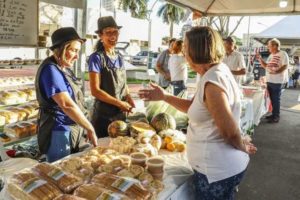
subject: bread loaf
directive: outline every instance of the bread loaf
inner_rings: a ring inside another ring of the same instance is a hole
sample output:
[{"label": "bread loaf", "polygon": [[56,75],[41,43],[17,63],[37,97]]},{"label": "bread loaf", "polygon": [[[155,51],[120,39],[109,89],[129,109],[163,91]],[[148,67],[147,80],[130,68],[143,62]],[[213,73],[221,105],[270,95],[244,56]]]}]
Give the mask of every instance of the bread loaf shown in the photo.
[{"label": "bread loaf", "polygon": [[132,200],[147,200],[151,198],[151,193],[144,189],[141,185],[139,181],[134,179],[124,178],[110,174],[105,173],[101,173],[93,177],[92,182],[92,183],[96,183],[101,185],[101,186],[106,188],[112,191],[117,192],[123,193],[127,196]]},{"label": "bread loaf", "polygon": [[82,184],[83,184],[83,181],[79,178],[71,174],[68,174],[64,172],[59,168],[53,165],[52,165],[45,163],[39,163],[41,164],[37,164],[33,169],[35,173],[36,172],[38,176],[42,177],[43,179],[48,180],[52,182],[56,185],[65,193],[70,193],[75,189]]},{"label": "bread loaf", "polygon": [[31,134],[29,134],[29,129],[25,126],[24,126],[17,124],[10,124],[12,125],[8,125],[4,126],[4,132],[11,137],[16,138],[22,138],[27,137]]},{"label": "bread loaf", "polygon": [[63,193],[52,183],[38,177],[34,174],[31,172],[21,172],[14,175],[9,179],[8,184],[8,191],[10,195],[11,196],[15,199],[30,200],[51,200]]},{"label": "bread loaf", "polygon": [[111,191],[102,187],[102,186],[98,184],[93,183],[91,184],[85,184],[79,187],[74,191],[74,195],[90,200],[104,200],[111,199],[126,200],[130,200],[130,198],[123,194]]}]

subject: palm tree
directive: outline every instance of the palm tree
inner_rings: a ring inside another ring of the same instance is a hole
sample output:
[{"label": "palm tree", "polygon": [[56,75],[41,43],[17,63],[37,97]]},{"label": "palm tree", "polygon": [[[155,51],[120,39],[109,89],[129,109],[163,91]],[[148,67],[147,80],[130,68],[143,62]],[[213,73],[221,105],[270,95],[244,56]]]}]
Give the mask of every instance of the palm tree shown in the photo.
[{"label": "palm tree", "polygon": [[167,3],[163,5],[159,8],[159,9],[157,13],[158,16],[161,17],[162,17],[164,23],[170,24],[170,36],[172,39],[173,35],[173,27],[174,23],[178,24],[184,17],[185,13],[185,11],[183,8],[176,6],[172,4]]},{"label": "palm tree", "polygon": [[149,0],[120,0],[119,3],[120,8],[122,8],[126,13],[129,10],[131,12],[131,16],[136,18],[145,19],[146,19],[147,15],[147,5]]}]

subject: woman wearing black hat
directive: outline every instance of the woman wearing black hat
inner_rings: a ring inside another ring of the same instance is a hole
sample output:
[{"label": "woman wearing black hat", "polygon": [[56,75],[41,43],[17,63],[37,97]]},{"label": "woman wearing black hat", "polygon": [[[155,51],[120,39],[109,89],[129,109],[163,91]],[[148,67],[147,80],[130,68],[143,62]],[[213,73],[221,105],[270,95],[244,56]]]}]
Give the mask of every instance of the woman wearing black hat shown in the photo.
[{"label": "woman wearing black hat", "polygon": [[78,58],[78,54],[81,48],[81,44],[85,42],[85,39],[81,39],[73,27],[66,27],[56,30],[51,37],[53,46],[49,48],[53,51],[53,55],[45,59],[39,68],[37,72],[35,84],[38,102],[40,107],[38,122],[38,142],[41,153],[45,153],[48,162],[53,162],[72,153],[78,152],[78,146],[83,132],[83,128],[87,130],[87,135],[95,147],[97,144],[97,140],[93,126],[91,124],[85,116],[85,110],[83,104],[83,96],[80,87],[80,83],[70,69],[70,68]]},{"label": "woman wearing black hat", "polygon": [[123,60],[120,55],[116,53],[115,49],[118,39],[120,26],[117,25],[115,21],[110,15],[106,17],[100,17],[98,20],[98,29],[96,32],[100,39],[96,47],[96,52],[90,55],[89,62],[89,76],[91,92],[96,99],[92,116],[92,123],[99,138],[108,136],[107,128],[110,123],[115,120],[125,120],[126,113],[130,112],[133,107],[135,107],[134,103],[130,95],[126,82],[126,73]]}]

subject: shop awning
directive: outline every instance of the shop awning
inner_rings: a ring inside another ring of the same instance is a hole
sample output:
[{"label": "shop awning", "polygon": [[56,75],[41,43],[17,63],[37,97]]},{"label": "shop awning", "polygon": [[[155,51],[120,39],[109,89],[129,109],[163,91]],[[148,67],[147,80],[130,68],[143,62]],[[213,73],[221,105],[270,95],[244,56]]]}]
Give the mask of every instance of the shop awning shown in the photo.
[{"label": "shop awning", "polygon": [[275,38],[279,39],[282,45],[287,46],[300,46],[300,28],[299,24],[300,20],[300,16],[289,16],[284,18],[272,26],[260,33],[256,34],[253,38],[254,39],[262,43],[262,44],[266,44],[267,43],[269,39]]},{"label": "shop awning", "polygon": [[245,16],[254,15],[269,15],[280,14],[284,15],[293,14],[300,14],[300,0],[284,0],[287,2],[287,6],[285,8],[281,8],[279,5],[280,0],[167,0],[168,2],[187,7],[191,8],[193,10],[197,10],[206,15],[233,15],[240,16],[247,15]]}]

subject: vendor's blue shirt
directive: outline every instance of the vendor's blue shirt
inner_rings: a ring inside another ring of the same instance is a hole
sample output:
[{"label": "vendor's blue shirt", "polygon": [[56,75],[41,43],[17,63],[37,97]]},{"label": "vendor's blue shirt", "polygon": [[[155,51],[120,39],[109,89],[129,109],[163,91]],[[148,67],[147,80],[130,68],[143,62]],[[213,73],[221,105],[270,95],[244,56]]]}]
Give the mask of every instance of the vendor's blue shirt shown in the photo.
[{"label": "vendor's blue shirt", "polygon": [[[46,99],[49,103],[53,104],[53,101],[49,101],[54,95],[62,92],[66,92],[70,95],[73,100],[75,99],[73,90],[72,89],[70,84],[63,73],[53,64],[46,64],[46,65],[42,70],[40,76],[40,83],[39,81],[41,91],[47,99]],[[69,131],[70,129],[69,125],[76,123],[73,121],[58,107],[58,111],[56,113],[56,118],[53,130],[56,130]],[[56,106],[57,106],[56,102],[54,102]]]},{"label": "vendor's blue shirt", "polygon": [[[90,72],[102,73],[100,72],[102,71],[104,66],[102,66],[101,58],[98,52],[94,52],[94,53],[90,55],[88,63],[89,71]],[[114,68],[121,68],[122,66],[121,60],[119,56],[117,56],[116,59],[114,59],[107,57],[108,61],[108,63],[109,67]]]}]

